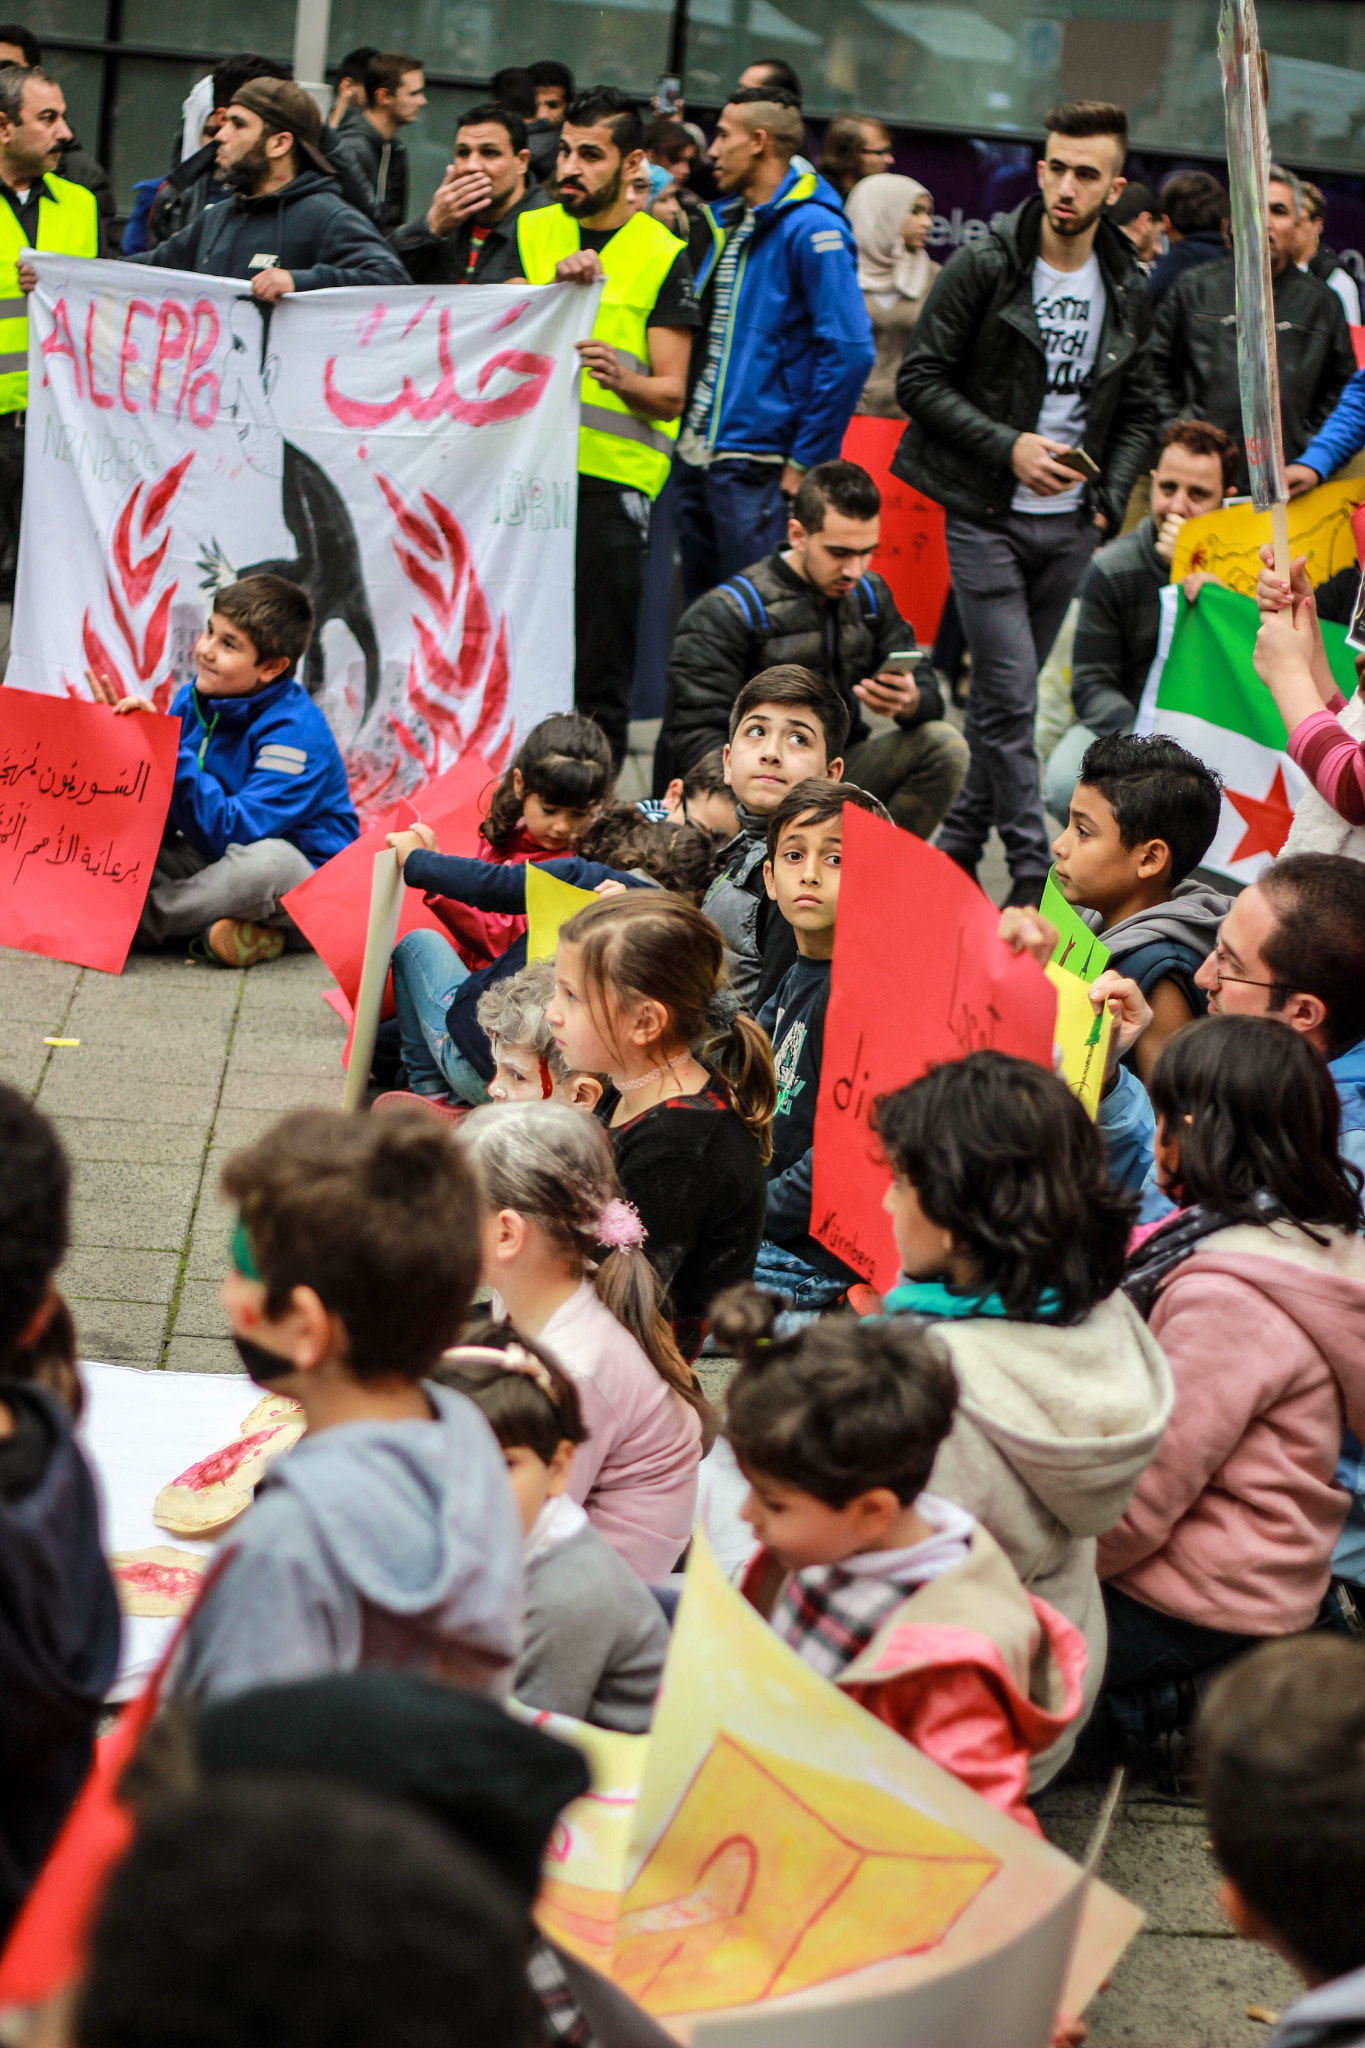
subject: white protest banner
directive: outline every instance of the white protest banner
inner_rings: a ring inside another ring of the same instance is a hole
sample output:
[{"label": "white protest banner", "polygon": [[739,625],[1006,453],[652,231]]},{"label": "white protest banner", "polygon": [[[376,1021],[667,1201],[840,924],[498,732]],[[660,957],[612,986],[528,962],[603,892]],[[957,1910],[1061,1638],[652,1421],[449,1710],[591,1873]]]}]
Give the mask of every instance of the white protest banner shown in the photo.
[{"label": "white protest banner", "polygon": [[362,818],[440,772],[471,748],[497,769],[529,725],[571,704],[579,364],[572,344],[590,331],[599,290],[568,286],[359,289],[293,295],[265,310],[239,281],[42,254],[32,301],[24,515],[9,682],[33,690],[87,696],[86,669],[163,705],[193,673],[193,648],[215,589],[251,570],[274,570],[305,586],[319,626],[301,678],[323,707],[343,752]]}]

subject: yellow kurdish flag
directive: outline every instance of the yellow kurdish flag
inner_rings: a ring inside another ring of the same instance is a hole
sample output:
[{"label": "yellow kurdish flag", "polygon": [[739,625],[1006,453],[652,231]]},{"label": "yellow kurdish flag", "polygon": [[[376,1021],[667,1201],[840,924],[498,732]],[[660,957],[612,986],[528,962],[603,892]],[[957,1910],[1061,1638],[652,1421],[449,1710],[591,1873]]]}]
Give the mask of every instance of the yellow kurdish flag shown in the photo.
[{"label": "yellow kurdish flag", "polygon": [[1086,983],[1053,961],[1044,970],[1057,993],[1055,1041],[1061,1056],[1061,1074],[1093,1120],[1097,1113],[1113,1020],[1106,1004],[1097,1015],[1090,1000]]},{"label": "yellow kurdish flag", "polygon": [[597,900],[594,893],[575,887],[529,863],[526,868],[526,901],[528,925],[527,962],[554,956],[560,927],[583,907]]}]

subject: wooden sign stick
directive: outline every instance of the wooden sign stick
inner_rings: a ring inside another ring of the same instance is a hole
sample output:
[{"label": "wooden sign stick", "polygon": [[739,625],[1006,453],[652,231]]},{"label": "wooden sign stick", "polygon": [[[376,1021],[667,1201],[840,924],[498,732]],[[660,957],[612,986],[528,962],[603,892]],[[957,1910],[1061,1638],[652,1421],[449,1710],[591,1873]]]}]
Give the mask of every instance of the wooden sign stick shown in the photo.
[{"label": "wooden sign stick", "polygon": [[364,1104],[390,962],[396,939],[403,889],[402,875],[396,853],[386,847],[374,856],[368,927],[360,983],[356,1000],[350,1057],[342,1109],[356,1113]]}]

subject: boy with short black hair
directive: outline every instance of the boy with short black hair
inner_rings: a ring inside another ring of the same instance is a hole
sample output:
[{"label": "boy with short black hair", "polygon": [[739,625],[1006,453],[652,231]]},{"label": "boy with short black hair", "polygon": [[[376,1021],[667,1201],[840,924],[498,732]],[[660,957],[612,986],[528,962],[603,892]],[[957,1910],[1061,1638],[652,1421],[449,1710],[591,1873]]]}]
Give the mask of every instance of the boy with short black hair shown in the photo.
[{"label": "boy with short black hair", "polygon": [[258,1685],[368,1666],[414,1670],[480,1691],[505,1692],[520,1644],[522,1533],[497,1446],[468,1403],[425,1378],[463,1324],[477,1279],[480,1205],[474,1175],[447,1127],[419,1111],[363,1119],[312,1109],[295,1113],[227,1162],[222,1188],[240,1211],[222,1297],[238,1353],[258,1384],[300,1403],[308,1432],[261,1480],[255,1503],[229,1538],[227,1559],[189,1623],[170,1689],[203,1699]]},{"label": "boy with short black hair", "polygon": [[1266,2048],[1358,2048],[1365,2043],[1365,1672],[1365,1645],[1327,1633],[1289,1637],[1260,1646],[1216,1677],[1201,1708],[1197,1737],[1200,1789],[1213,1850],[1223,1873],[1219,1902],[1239,1934],[1273,1948],[1311,1987],[1266,2039]]},{"label": "boy with short black hair", "polygon": [[860,1277],[811,1235],[813,1140],[839,892],[843,811],[851,804],[890,821],[881,800],[850,784],[815,777],[792,790],[769,817],[763,875],[766,892],[793,933],[798,957],[758,1017],[772,1041],[778,1091],[773,1118],[765,1233],[755,1270],[755,1282],[787,1297],[797,1311],[818,1311],[840,1300]]},{"label": "boy with short black hair", "polygon": [[1231,899],[1192,874],[1216,835],[1221,807],[1221,777],[1166,735],[1108,734],[1094,741],[1083,757],[1066,827],[1052,845],[1057,886],[1109,949],[1111,966],[1137,982],[1153,1011],[1153,1021],[1139,1039],[1132,1058],[1145,1083],[1166,1040],[1208,1006],[1193,977],[1214,944]]},{"label": "boy with short black hair", "polygon": [[734,793],[740,829],[701,906],[723,934],[727,972],[742,1002],[757,1013],[796,959],[795,942],[783,920],[770,917],[762,870],[767,848],[767,820],[791,789],[812,776],[837,780],[842,776],[842,752],[848,730],[848,711],[841,697],[816,672],[790,663],[764,669],[741,688],[730,713],[729,738],[723,754],[725,780]]},{"label": "boy with short black hair", "polygon": [[637,807],[649,820],[674,824],[694,824],[711,833],[722,834],[727,841],[734,836],[738,824],[734,793],[725,778],[724,747],[718,746],[702,756],[683,774],[674,776],[666,785],[662,796],[638,799]]},{"label": "boy with short black hair", "polygon": [[[198,935],[190,949],[195,956],[226,967],[248,967],[280,956],[292,925],[280,902],[285,893],[357,837],[359,829],[340,750],[322,713],[295,676],[315,627],[311,602],[302,587],[276,574],[245,576],[215,594],[209,619],[196,647],[197,676],[174,697],[168,710],[182,725],[167,827],[134,943],[154,949],[168,939]],[[143,696],[117,698],[110,684],[87,671],[92,692],[120,715],[157,708]]]}]

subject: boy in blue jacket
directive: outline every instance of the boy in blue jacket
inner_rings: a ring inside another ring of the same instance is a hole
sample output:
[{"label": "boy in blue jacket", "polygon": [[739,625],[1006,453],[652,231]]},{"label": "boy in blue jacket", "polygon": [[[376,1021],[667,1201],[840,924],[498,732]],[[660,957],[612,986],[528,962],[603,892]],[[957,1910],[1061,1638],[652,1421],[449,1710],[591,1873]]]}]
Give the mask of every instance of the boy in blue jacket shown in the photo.
[{"label": "boy in blue jacket", "polygon": [[[181,735],[167,827],[134,943],[152,949],[168,939],[197,935],[191,952],[224,966],[242,968],[280,957],[291,922],[280,906],[283,895],[359,835],[344,765],[326,719],[294,675],[311,639],[315,617],[304,589],[278,575],[257,573],[220,590],[196,650],[198,675],[172,699],[170,714],[181,719]],[[89,673],[92,690],[119,715],[156,708],[144,697],[114,698],[112,689]]]}]

